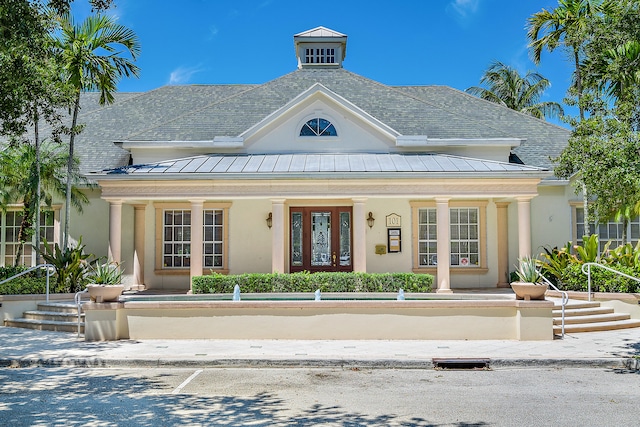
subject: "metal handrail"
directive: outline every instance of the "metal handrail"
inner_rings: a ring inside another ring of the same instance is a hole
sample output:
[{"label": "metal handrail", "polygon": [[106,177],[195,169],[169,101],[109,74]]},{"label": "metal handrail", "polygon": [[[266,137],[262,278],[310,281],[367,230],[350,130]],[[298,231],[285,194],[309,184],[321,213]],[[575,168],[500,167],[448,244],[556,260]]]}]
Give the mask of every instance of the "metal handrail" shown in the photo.
[{"label": "metal handrail", "polygon": [[565,332],[565,309],[568,302],[569,301],[568,292],[559,289],[541,273],[538,271],[539,276],[541,277],[546,284],[562,295],[561,304],[561,337],[564,338]]},{"label": "metal handrail", "polygon": [[[581,268],[582,272],[587,275],[588,279],[588,301],[591,301],[591,266],[596,266],[612,272],[627,278],[640,282],[640,279],[626,274],[614,269],[598,263],[590,262],[588,263],[584,263]],[[585,271],[585,267],[588,269]]]},{"label": "metal handrail", "polygon": [[0,281],[0,285],[3,284],[37,269],[40,268],[46,267],[46,302],[49,302],[49,285],[50,271],[52,267],[55,271],[55,266],[51,264],[40,264],[30,268],[22,272],[17,274],[2,281]]},{"label": "metal handrail", "polygon": [[81,327],[81,309],[82,301],[81,303],[82,294],[87,293],[89,289],[85,289],[82,291],[80,291],[75,294],[74,300],[76,305],[77,311],[77,334],[78,338],[80,337],[81,333],[80,331]]}]

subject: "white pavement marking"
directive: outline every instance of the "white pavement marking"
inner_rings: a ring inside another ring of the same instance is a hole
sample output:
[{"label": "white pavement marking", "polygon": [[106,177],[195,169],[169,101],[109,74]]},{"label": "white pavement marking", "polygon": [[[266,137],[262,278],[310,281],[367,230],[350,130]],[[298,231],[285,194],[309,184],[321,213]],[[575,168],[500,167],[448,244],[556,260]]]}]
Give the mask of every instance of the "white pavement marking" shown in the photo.
[{"label": "white pavement marking", "polygon": [[176,394],[180,393],[183,388],[187,385],[196,377],[201,373],[204,371],[200,369],[196,371],[188,378],[182,383],[174,390],[173,389],[172,394]]}]

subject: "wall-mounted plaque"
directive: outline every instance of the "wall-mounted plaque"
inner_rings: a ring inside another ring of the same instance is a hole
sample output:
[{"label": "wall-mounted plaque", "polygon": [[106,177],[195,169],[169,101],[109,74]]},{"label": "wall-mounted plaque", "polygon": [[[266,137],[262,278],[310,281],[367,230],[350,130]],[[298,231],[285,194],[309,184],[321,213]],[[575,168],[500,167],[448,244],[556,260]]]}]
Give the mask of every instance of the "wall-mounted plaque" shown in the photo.
[{"label": "wall-mounted plaque", "polygon": [[400,227],[401,225],[401,216],[397,214],[393,213],[386,216],[386,226],[389,227]]}]

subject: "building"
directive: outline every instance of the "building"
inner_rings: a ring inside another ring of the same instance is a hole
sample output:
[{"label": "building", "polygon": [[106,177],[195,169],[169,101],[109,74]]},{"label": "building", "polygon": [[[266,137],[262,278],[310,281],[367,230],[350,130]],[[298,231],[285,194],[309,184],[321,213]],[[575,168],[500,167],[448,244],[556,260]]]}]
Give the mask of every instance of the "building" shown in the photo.
[{"label": "building", "polygon": [[[551,159],[563,150],[570,131],[444,86],[388,86],[343,69],[348,36],[320,26],[293,36],[299,69],[261,85],[203,85],[167,86],[145,93],[119,94],[114,105],[98,106],[96,94],[84,94],[80,121],[87,124],[76,145],[83,171],[98,184],[98,189],[88,191],[92,201],[81,217],[73,213],[72,238],[82,237],[89,251],[124,263],[130,283],[160,289],[189,289],[190,277],[216,271],[223,273],[318,271],[414,272],[435,274],[438,292],[448,292],[452,288],[482,288],[508,285],[510,273],[519,256],[539,254],[543,246],[561,245],[575,238],[580,217],[579,200],[568,182],[553,178]],[[55,206],[51,228],[57,240],[61,206]],[[3,251],[11,242],[6,237],[1,246]]]}]

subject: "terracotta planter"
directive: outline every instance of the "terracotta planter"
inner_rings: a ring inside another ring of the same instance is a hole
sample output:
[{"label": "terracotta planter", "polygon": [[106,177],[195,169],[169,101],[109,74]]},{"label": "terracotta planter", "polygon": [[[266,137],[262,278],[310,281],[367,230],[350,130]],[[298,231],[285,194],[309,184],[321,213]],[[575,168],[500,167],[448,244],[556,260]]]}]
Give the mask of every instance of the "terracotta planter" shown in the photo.
[{"label": "terracotta planter", "polygon": [[124,285],[112,285],[92,284],[88,284],[87,287],[91,301],[99,303],[104,302],[117,301],[119,296],[121,295],[124,289]]},{"label": "terracotta planter", "polygon": [[513,290],[516,295],[516,299],[521,300],[545,300],[545,294],[548,289],[548,285],[544,284],[540,284],[523,282],[512,282],[511,286]]}]

